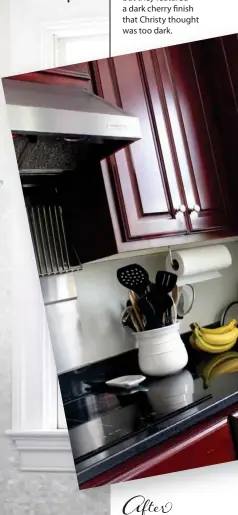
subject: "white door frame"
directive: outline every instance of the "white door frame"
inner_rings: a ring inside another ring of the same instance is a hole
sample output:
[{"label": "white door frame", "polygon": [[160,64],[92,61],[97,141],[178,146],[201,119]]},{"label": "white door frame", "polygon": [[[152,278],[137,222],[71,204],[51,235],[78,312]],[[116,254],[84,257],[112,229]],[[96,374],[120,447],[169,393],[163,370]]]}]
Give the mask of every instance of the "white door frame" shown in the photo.
[{"label": "white door frame", "polygon": [[[87,40],[93,38],[91,37],[97,38],[97,42],[108,37],[108,52],[109,50],[109,19],[106,17],[99,18],[93,20],[92,18],[69,21],[52,24],[46,24],[42,27],[41,36],[41,55],[42,69],[50,69],[59,66],[63,64],[58,62],[56,49],[57,45],[57,39],[68,38],[80,38],[85,46],[85,52],[87,47]],[[62,65],[66,66],[75,63],[71,62],[66,62]],[[87,61],[87,54],[85,53],[85,57],[81,62]]]}]

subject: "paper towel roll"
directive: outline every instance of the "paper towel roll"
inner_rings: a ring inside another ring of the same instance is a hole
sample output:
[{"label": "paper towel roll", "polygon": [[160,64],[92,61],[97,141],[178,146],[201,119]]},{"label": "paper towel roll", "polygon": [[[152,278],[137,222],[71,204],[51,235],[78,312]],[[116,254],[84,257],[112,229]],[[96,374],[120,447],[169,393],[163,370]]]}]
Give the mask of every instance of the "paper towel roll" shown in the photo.
[{"label": "paper towel roll", "polygon": [[232,258],[229,251],[225,245],[214,245],[189,249],[174,251],[172,253],[173,263],[177,266],[173,267],[171,263],[170,255],[167,256],[166,261],[166,270],[177,274],[179,278],[187,277],[189,281],[189,277],[212,273],[212,274],[217,271],[229,267],[232,263]]}]

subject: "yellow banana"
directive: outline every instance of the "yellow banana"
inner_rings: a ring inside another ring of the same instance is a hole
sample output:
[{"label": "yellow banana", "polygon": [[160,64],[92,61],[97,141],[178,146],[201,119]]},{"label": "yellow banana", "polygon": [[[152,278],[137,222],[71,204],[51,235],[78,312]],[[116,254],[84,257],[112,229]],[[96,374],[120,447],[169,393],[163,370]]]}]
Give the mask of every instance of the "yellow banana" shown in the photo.
[{"label": "yellow banana", "polygon": [[219,335],[224,334],[230,331],[234,328],[236,327],[237,323],[236,319],[232,319],[229,323],[229,324],[216,328],[213,329],[204,327],[199,327],[200,332],[203,334]]},{"label": "yellow banana", "polygon": [[237,340],[238,336],[238,330],[236,327],[231,330],[230,331],[223,334],[211,334],[203,333],[198,329],[195,330],[197,335],[198,333],[201,338],[202,338],[204,342],[210,345],[220,346],[222,347],[228,344]]},{"label": "yellow banana", "polygon": [[221,346],[221,343],[216,345],[215,344],[215,343],[211,344],[207,342],[205,342],[203,338],[199,332],[197,328],[194,331],[195,340],[194,338],[194,344],[196,348],[204,352],[218,354],[222,352],[225,352],[231,349],[235,344],[237,340],[237,332],[234,338],[228,342],[224,343]]},{"label": "yellow banana", "polygon": [[192,333],[189,339],[190,344],[195,350],[196,348],[195,336],[194,333]]}]

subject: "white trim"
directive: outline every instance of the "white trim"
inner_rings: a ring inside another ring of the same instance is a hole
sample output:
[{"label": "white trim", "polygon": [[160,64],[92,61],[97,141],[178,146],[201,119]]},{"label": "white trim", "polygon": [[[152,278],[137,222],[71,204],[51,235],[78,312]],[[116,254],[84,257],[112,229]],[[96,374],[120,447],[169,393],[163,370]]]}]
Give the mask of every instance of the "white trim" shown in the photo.
[{"label": "white trim", "polygon": [[57,392],[58,384],[56,370],[43,301],[26,210],[21,186],[12,137],[9,127],[6,104],[2,84],[0,80],[0,131],[1,135],[0,142],[1,180],[3,184],[1,191],[1,197],[0,228],[4,250],[1,254],[1,265],[2,277],[1,287],[6,297],[7,311],[3,301],[1,308],[1,313],[11,313],[11,322],[6,319],[6,328],[9,334],[12,347],[12,429],[6,433],[13,440],[19,452],[21,470],[58,470],[68,472],[74,471],[73,458],[70,445],[68,430],[57,430]]},{"label": "white trim", "polygon": [[58,383],[56,371],[46,318],[44,311],[43,298],[42,300],[42,318],[43,326],[39,347],[39,342],[30,342],[26,339],[23,343],[20,337],[18,343],[15,340],[12,351],[12,431],[39,430],[49,430],[57,428],[57,393]]},{"label": "white trim", "polygon": [[[84,43],[88,38],[97,37],[108,37],[108,43],[109,41],[109,19],[105,17],[95,19],[89,18],[60,22],[53,24],[44,24],[41,33],[41,55],[42,69],[48,69],[56,67],[61,65],[57,61],[56,49],[57,43],[57,39],[70,38],[80,38]],[[76,63],[68,62],[70,63],[64,63],[64,66]]]},{"label": "white trim", "polygon": [[[72,453],[64,415],[61,394],[59,394],[59,386],[53,354],[45,313],[42,313],[43,327],[39,349],[39,342],[30,342],[24,339],[24,345],[21,339],[15,341],[12,351],[12,429],[6,433],[12,440],[19,454],[20,471],[54,472],[75,472]],[[35,363],[31,358],[35,354],[36,358]],[[63,428],[58,429],[59,421]],[[42,308],[44,311],[43,298],[42,300]]]},{"label": "white trim", "polygon": [[75,469],[73,459],[68,432],[67,430],[57,430],[53,431],[30,431],[20,432],[8,431],[7,434],[13,441],[19,454],[19,466],[21,471],[26,472],[62,472],[75,473]]}]

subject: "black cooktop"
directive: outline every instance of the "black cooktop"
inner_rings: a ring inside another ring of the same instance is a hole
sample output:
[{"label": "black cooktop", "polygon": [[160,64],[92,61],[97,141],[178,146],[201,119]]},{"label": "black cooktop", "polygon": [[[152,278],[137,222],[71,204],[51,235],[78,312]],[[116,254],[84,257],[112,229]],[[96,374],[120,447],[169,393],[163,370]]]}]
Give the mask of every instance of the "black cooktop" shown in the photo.
[{"label": "black cooktop", "polygon": [[238,373],[216,376],[208,386],[199,372],[198,356],[190,353],[188,367],[178,374],[161,379],[148,378],[138,387],[131,391],[113,388],[106,385],[106,380],[122,375],[139,373],[136,351],[131,352],[60,376],[59,378],[68,428],[79,485],[127,459],[157,444],[238,401]]}]

